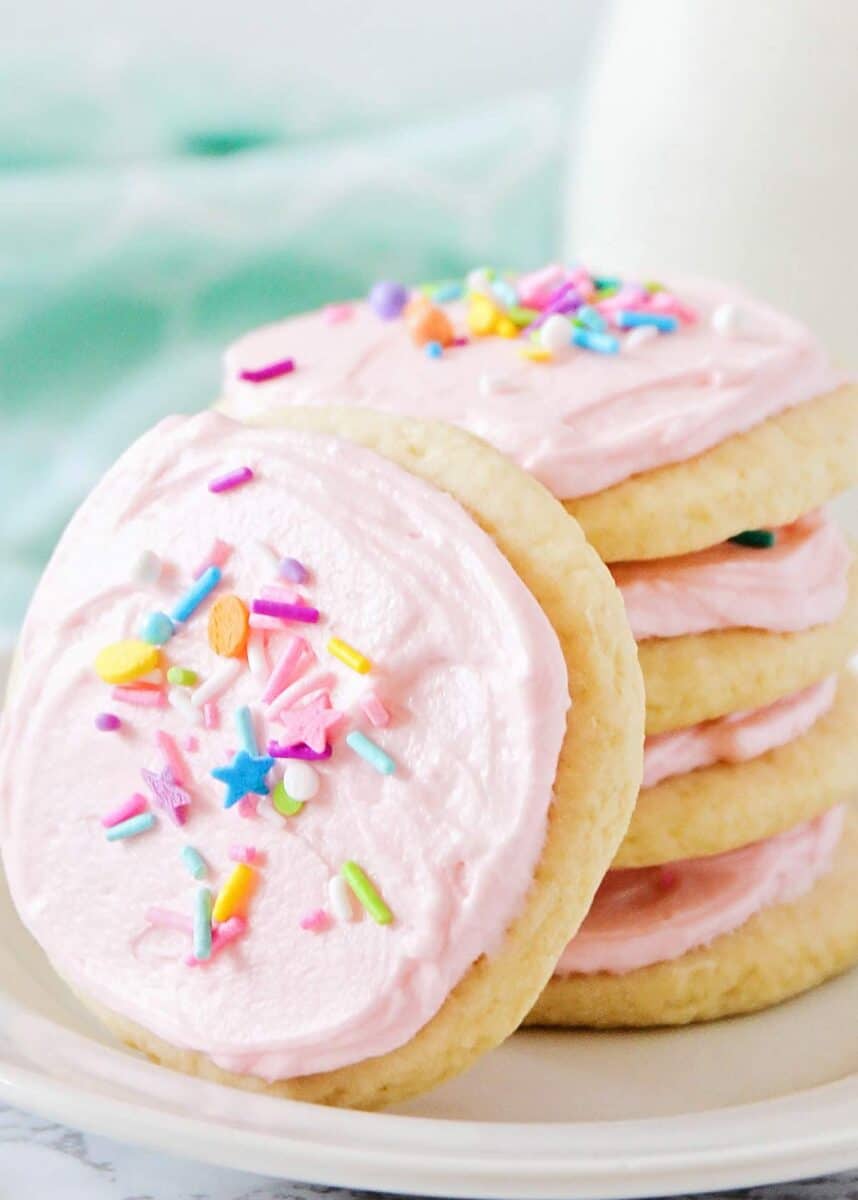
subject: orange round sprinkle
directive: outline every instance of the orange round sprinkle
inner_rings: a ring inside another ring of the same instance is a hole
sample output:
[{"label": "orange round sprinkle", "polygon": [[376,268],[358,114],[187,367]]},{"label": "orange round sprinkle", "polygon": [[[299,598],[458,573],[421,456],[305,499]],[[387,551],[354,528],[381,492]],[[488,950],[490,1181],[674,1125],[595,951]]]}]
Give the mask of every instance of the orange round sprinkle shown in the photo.
[{"label": "orange round sprinkle", "polygon": [[419,345],[424,345],[428,342],[437,341],[443,346],[450,346],[456,338],[451,322],[443,311],[425,300],[421,303],[409,304],[406,314],[406,320],[413,340]]},{"label": "orange round sprinkle", "polygon": [[249,628],[249,616],[247,607],[239,597],[230,594],[217,598],[210,611],[208,626],[208,640],[211,647],[219,656],[230,658],[241,658],[245,654]]}]

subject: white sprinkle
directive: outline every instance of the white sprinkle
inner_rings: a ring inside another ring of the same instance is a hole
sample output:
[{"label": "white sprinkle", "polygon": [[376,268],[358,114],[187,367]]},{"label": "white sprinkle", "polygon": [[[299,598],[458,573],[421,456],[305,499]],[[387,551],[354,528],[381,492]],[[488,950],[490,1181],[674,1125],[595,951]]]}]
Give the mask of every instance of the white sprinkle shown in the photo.
[{"label": "white sprinkle", "polygon": [[191,722],[198,725],[202,724],[203,714],[201,709],[195,707],[185,688],[176,687],[168,689],[167,694],[168,703],[175,709],[180,712]]},{"label": "white sprinkle", "polygon": [[330,879],[328,887],[330,907],[336,917],[343,922],[352,922],[355,917],[351,891],[345,879],[340,875],[335,875]]},{"label": "white sprinkle", "polygon": [[487,267],[472,269],[466,276],[466,288],[468,292],[472,292],[490,296],[492,295],[491,281]]},{"label": "white sprinkle", "polygon": [[653,326],[638,326],[631,330],[622,341],[622,348],[625,350],[633,350],[659,337],[659,330]]},{"label": "white sprinkle", "polygon": [[151,550],[144,550],[136,562],[131,572],[133,581],[141,585],[154,585],[160,577],[162,569],[161,559]]},{"label": "white sprinkle", "polygon": [[195,708],[200,708],[206,703],[219,697],[241,673],[244,664],[238,659],[225,659],[216,667],[208,678],[192,693],[191,702]]},{"label": "white sprinkle", "polygon": [[287,760],[283,770],[282,780],[285,790],[290,798],[296,801],[304,803],[314,798],[318,793],[320,782],[318,773],[309,763],[299,760]]},{"label": "white sprinkle", "polygon": [[568,318],[561,314],[555,313],[548,317],[539,329],[539,342],[546,349],[555,354],[569,349],[572,341],[572,325]]},{"label": "white sprinkle", "polygon": [[734,304],[726,303],[716,308],[712,314],[711,321],[713,330],[721,336],[728,337],[739,337],[745,331],[746,323],[746,318],[743,310]]},{"label": "white sprinkle", "polygon": [[258,541],[252,544],[258,553],[258,557],[264,562],[266,570],[271,570],[275,576],[279,578],[280,557],[265,543]]},{"label": "white sprinkle", "polygon": [[331,672],[315,671],[299,679],[286,688],[270,703],[265,711],[269,719],[275,717],[279,712],[295,703],[299,699],[315,691],[332,687],[336,681],[336,675]]},{"label": "white sprinkle", "polygon": [[270,672],[268,660],[265,635],[263,631],[254,629],[250,632],[247,642],[247,661],[252,676],[258,680],[266,680]]}]

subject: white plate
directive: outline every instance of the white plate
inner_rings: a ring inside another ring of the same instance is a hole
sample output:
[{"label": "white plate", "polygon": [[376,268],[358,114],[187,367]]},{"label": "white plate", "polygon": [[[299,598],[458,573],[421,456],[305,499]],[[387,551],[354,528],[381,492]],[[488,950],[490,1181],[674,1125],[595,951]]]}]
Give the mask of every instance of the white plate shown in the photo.
[{"label": "white plate", "polygon": [[428,1195],[537,1198],[636,1197],[752,1185],[856,1167],[858,1155],[858,972],[762,1015],[683,1030],[624,1034],[521,1033],[464,1076],[388,1114],[368,1114],[339,1111],[242,1093],[160,1069],[112,1042],[71,997],[19,922],[0,874],[0,1096],[8,1102],[84,1129],[200,1160],[309,1182]]}]

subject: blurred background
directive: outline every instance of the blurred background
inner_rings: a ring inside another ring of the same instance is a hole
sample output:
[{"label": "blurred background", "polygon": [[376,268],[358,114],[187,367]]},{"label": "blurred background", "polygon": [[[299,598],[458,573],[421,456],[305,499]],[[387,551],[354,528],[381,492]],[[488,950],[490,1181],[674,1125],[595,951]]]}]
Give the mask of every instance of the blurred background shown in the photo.
[{"label": "blurred background", "polygon": [[586,259],[606,273],[713,274],[739,281],[814,324],[840,361],[855,366],[858,92],[854,63],[858,8],[851,0],[565,0],[506,5],[499,0],[365,1],[244,0],[243,4],[30,0],[26,8],[0,0],[0,594],[0,642],[10,639],[45,559],[75,505],[123,447],[162,414],[210,404],[217,394],[223,346],[246,327],[334,299],[362,294],[380,276],[412,282],[461,274],[474,265],[530,267],[559,256]]}]

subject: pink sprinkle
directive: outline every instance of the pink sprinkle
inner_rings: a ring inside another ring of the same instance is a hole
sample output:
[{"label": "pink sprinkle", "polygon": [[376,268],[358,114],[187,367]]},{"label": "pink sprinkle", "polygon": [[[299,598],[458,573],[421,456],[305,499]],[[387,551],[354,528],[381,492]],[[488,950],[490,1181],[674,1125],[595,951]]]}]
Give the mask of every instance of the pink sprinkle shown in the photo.
[{"label": "pink sprinkle", "polygon": [[156,743],[171,771],[175,783],[180,787],[184,786],[188,781],[188,773],[177,746],[171,735],[162,730],[158,730],[155,735]]},{"label": "pink sprinkle", "polygon": [[262,695],[263,702],[268,703],[274,699],[287,685],[295,675],[295,670],[307,647],[306,640],[296,635],[291,635],[282,655],[270,676]]},{"label": "pink sprinkle", "polygon": [[283,376],[294,371],[295,364],[292,358],[277,361],[256,369],[245,369],[239,372],[239,379],[255,383],[263,382]]},{"label": "pink sprinkle", "polygon": [[372,725],[377,728],[385,728],[390,722],[390,713],[376,693],[372,691],[368,691],[361,696],[359,702],[363,711]]},{"label": "pink sprinkle", "polygon": [[317,623],[319,616],[319,610],[307,605],[286,603],[260,598],[252,600],[252,612],[260,615],[274,617],[284,620],[292,620],[307,623]]},{"label": "pink sprinkle", "polygon": [[658,879],[659,885],[665,890],[670,890],[679,882],[679,873],[677,869],[669,865],[660,867]]},{"label": "pink sprinkle", "polygon": [[244,466],[208,482],[208,490],[212,493],[219,493],[231,490],[248,482],[254,478],[254,472],[250,467]]},{"label": "pink sprinkle", "polygon": [[192,954],[187,955],[184,960],[185,964],[189,966],[206,966],[218,952],[245,933],[248,924],[245,919],[239,916],[230,918],[222,924],[214,926],[212,933],[210,958],[203,960],[199,960]]},{"label": "pink sprinkle", "polygon": [[132,687],[120,685],[112,688],[111,695],[113,699],[121,702],[143,707],[165,707],[167,702],[165,694],[161,690],[154,688]]},{"label": "pink sprinkle", "polygon": [[146,811],[147,807],[147,798],[141,794],[135,792],[132,796],[102,818],[101,823],[103,827],[110,828]]},{"label": "pink sprinkle", "polygon": [[268,707],[265,714],[269,717],[274,717],[285,708],[290,707],[299,699],[323,688],[330,687],[336,683],[336,675],[331,672],[315,672],[298,680],[282,691]]},{"label": "pink sprinkle", "polygon": [[300,925],[302,929],[314,932],[320,932],[327,928],[329,924],[329,917],[325,910],[320,908],[307,913],[300,920]]},{"label": "pink sprinkle", "polygon": [[251,819],[258,817],[257,806],[260,798],[254,794],[247,794],[239,800],[237,807],[240,818]]},{"label": "pink sprinkle", "polygon": [[239,862],[250,863],[254,862],[257,856],[256,848],[252,845],[246,845],[236,844],[229,848],[229,857],[232,861]]},{"label": "pink sprinkle", "polygon": [[186,751],[192,753],[198,751],[199,747],[199,741],[197,737],[193,735],[188,735],[185,739],[183,744]]},{"label": "pink sprinkle", "polygon": [[145,913],[145,919],[148,924],[157,927],[171,929],[188,934],[192,934],[192,919],[185,914],[159,907],[149,907]]},{"label": "pink sprinkle", "polygon": [[216,702],[211,701],[204,704],[203,709],[204,724],[206,729],[214,730],[219,728],[220,720],[219,708]]},{"label": "pink sprinkle", "polygon": [[656,311],[675,316],[684,324],[695,324],[698,319],[697,311],[684,303],[668,292],[656,292],[649,298],[649,307]]},{"label": "pink sprinkle", "polygon": [[552,264],[545,267],[521,276],[517,281],[518,300],[520,305],[531,308],[541,308],[556,289],[567,278],[565,269],[560,264]]},{"label": "pink sprinkle", "polygon": [[103,732],[110,731],[114,731],[120,728],[121,724],[120,718],[113,713],[103,712],[96,715],[95,720],[95,728]]},{"label": "pink sprinkle", "polygon": [[353,305],[348,304],[330,304],[324,308],[324,318],[328,324],[338,324],[351,319],[354,313]]},{"label": "pink sprinkle", "polygon": [[454,338],[452,343],[453,347],[461,347],[465,346],[469,344],[469,339],[463,336],[459,336]]},{"label": "pink sprinkle", "polygon": [[212,566],[223,567],[228,560],[232,553],[232,547],[219,539],[215,539],[206,556],[193,571],[193,578],[197,579]]}]

